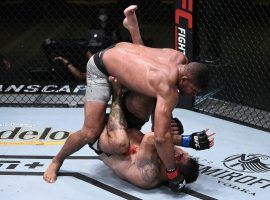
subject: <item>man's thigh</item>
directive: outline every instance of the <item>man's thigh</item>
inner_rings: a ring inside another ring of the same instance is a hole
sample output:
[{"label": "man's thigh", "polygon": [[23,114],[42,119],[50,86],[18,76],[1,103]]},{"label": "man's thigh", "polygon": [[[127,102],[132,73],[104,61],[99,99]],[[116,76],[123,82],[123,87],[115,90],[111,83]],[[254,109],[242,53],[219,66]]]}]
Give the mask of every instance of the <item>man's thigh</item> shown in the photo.
[{"label": "man's thigh", "polygon": [[107,104],[110,99],[111,95],[111,87],[107,76],[100,71],[97,67],[92,56],[89,60],[87,64],[87,75],[86,80],[87,84],[86,87],[84,111],[84,116],[85,118],[82,133],[85,137],[94,139],[98,137],[101,133],[103,129],[104,125],[105,115]]},{"label": "man's thigh", "polygon": [[150,116],[153,111],[156,102],[155,98],[149,97],[139,93],[131,91],[129,91],[124,94],[123,104],[122,106],[127,122],[129,128],[136,128],[140,130],[143,125],[148,121]]},{"label": "man's thigh", "polygon": [[87,86],[86,84],[85,100],[86,102],[90,101],[106,103],[107,104],[110,99],[111,95],[111,87],[110,83],[108,79],[108,76],[101,72],[96,65],[93,58],[95,56],[92,56],[89,60],[87,64],[87,75],[86,80]]},{"label": "man's thigh", "polygon": [[97,138],[101,133],[103,129],[104,125],[106,110],[107,104],[105,103],[94,101],[86,101],[84,107],[84,122],[82,130],[82,134],[88,138],[92,140]]}]

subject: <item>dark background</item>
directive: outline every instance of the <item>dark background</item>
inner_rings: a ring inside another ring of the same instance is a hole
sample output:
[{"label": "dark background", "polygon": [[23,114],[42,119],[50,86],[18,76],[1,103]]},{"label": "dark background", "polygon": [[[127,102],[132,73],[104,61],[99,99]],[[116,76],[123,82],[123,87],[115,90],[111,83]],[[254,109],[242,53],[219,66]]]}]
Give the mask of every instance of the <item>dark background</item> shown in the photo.
[{"label": "dark background", "polygon": [[[74,78],[62,63],[52,61],[55,56],[64,56],[84,73],[87,60],[85,53],[88,49],[93,53],[109,45],[119,41],[130,41],[127,31],[121,26],[124,18],[123,11],[128,5],[137,4],[139,8],[137,14],[142,34],[147,46],[173,48],[174,35],[174,1],[170,0],[133,1],[123,0],[32,0],[2,0],[0,4],[0,60],[7,59],[11,64],[11,68],[7,71],[1,61],[0,66],[0,84],[4,88],[11,84],[37,84],[41,85],[56,84],[67,84],[71,85],[84,84],[84,81],[79,81]],[[270,108],[270,58],[269,54],[270,46],[270,19],[269,12],[270,2],[266,0],[197,0],[195,3],[193,40],[194,44],[193,60],[207,64],[211,72],[211,83],[208,91],[195,99],[195,103],[192,109],[209,114],[246,122],[253,125],[263,127],[269,130],[270,124],[270,118],[269,114]],[[92,36],[93,30],[103,30],[106,34],[100,38],[99,45],[93,45]],[[101,27],[98,17],[102,9],[106,11],[108,18],[106,28]],[[5,95],[0,101],[1,104],[12,103]],[[62,102],[61,95],[57,101]],[[65,99],[62,103],[67,103]]]}]

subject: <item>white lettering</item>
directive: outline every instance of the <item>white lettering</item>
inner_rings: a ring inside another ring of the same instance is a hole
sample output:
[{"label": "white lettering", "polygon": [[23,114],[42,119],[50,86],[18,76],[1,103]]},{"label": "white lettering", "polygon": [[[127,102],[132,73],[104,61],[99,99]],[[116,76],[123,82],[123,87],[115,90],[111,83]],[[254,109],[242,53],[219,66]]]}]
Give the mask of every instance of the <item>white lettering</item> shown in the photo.
[{"label": "white lettering", "polygon": [[178,27],[178,39],[177,37],[178,41],[178,50],[179,50],[184,54],[185,54],[186,44],[186,38],[185,40],[186,34],[186,30],[180,27]]},{"label": "white lettering", "polygon": [[39,92],[44,93],[78,93],[82,94],[85,91],[86,87],[85,85],[78,85],[74,86],[66,85],[44,85],[46,86],[38,85],[0,85],[0,93],[35,93]]},{"label": "white lettering", "polygon": [[48,85],[44,87],[41,92],[47,93],[54,92],[56,91],[52,89],[50,91],[49,88],[56,88],[59,86],[55,85]]},{"label": "white lettering", "polygon": [[24,92],[30,92],[28,93],[37,92],[41,86],[39,85],[28,85],[26,89],[24,89]]},{"label": "white lettering", "polygon": [[200,148],[199,140],[198,136],[194,136],[195,146],[195,147]]},{"label": "white lettering", "polygon": [[183,37],[186,33],[185,29],[184,29],[180,27],[178,27],[178,30],[181,31],[179,32],[183,34]]},{"label": "white lettering", "polygon": [[15,92],[20,92],[20,89],[21,91],[24,86],[25,85],[22,85],[18,86],[20,87],[16,87],[16,85],[10,85],[5,91],[5,92],[9,92],[13,90]]},{"label": "white lettering", "polygon": [[66,85],[64,86],[58,90],[54,91],[58,93],[59,92],[63,92],[70,93],[70,89],[69,85]]},{"label": "white lettering", "polygon": [[74,93],[78,93],[80,91],[84,91],[85,89],[85,85],[77,85],[73,92]]}]

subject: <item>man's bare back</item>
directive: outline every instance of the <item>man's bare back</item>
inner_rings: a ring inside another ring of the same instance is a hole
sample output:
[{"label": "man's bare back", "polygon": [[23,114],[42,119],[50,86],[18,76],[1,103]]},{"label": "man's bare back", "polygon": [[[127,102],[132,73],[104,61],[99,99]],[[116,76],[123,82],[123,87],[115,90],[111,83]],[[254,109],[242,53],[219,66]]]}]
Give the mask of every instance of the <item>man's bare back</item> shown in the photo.
[{"label": "man's bare back", "polygon": [[[110,49],[105,52],[103,57],[103,61],[109,74],[115,77],[126,87],[131,90],[139,92],[152,97],[157,97],[158,94],[164,90],[177,90],[178,72],[178,68],[180,65],[180,60],[184,59],[183,54],[171,49],[155,49],[139,45],[128,43],[123,42],[118,44],[114,48]],[[125,64],[129,62],[129,65]]]}]

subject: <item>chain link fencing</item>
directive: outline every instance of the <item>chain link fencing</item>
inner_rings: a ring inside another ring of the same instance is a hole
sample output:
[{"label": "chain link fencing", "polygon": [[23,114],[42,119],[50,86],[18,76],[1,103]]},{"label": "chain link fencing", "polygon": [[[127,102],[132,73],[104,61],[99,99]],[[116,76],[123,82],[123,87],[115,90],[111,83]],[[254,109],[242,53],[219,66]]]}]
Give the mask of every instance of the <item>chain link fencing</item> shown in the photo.
[{"label": "chain link fencing", "polygon": [[194,59],[207,64],[211,72],[210,92],[205,96],[197,98],[195,102],[195,110],[212,115],[221,117],[266,130],[270,131],[270,84],[269,80],[270,76],[270,13],[270,1],[264,0],[222,0],[216,1],[212,0],[202,1],[197,1],[195,16]]},{"label": "chain link fencing", "polygon": [[124,29],[122,24],[124,17],[123,11],[128,5],[137,4],[139,8],[137,12],[139,22],[143,37],[146,45],[156,47],[172,47],[173,33],[170,28],[173,24],[173,3],[164,1],[153,1],[149,2],[145,1],[98,0],[11,0],[9,1],[0,1],[0,21],[1,25],[0,40],[1,69],[0,78],[0,91],[1,95],[0,104],[15,106],[29,105],[38,106],[82,106],[85,89],[85,77],[86,65],[89,58],[93,54],[108,46],[120,41],[130,41],[129,33]]},{"label": "chain link fencing", "polygon": [[[148,1],[136,0],[38,0],[2,0],[0,4],[0,22],[1,26],[0,37],[0,104],[4,106],[61,106],[65,107],[82,106],[85,89],[85,67],[89,57],[94,53],[114,43],[121,41],[131,41],[128,33],[121,24],[124,18],[123,11],[128,5],[138,4],[137,16],[146,46],[174,48],[174,0],[154,0]],[[270,107],[269,58],[270,36],[269,0],[222,0],[218,1],[210,0],[196,0],[194,4],[194,46],[193,59],[207,64],[211,72],[211,80],[209,92],[196,98],[193,109],[200,112],[232,120],[270,131]]]}]

